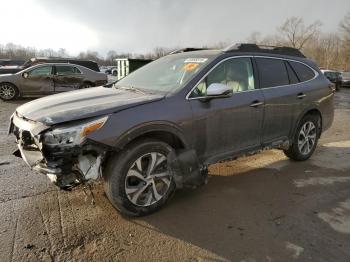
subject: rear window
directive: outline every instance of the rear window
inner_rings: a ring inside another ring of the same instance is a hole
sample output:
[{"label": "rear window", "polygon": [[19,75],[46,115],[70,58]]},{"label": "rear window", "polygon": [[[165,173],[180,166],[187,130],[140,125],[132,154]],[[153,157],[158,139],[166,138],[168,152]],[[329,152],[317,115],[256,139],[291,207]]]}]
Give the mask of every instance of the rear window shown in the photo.
[{"label": "rear window", "polygon": [[280,86],[287,85],[289,84],[289,80],[287,70],[283,60],[279,59],[261,58],[256,58],[257,63],[260,73],[260,77],[261,87],[264,88]]},{"label": "rear window", "polygon": [[81,72],[76,67],[70,66],[56,66],[56,74],[59,75],[68,75],[77,74],[81,74]]},{"label": "rear window", "polygon": [[314,74],[313,70],[312,70],[308,67],[300,63],[296,62],[289,61],[290,64],[293,69],[296,73],[298,77],[301,82],[307,81],[313,78],[314,78],[315,74]]}]

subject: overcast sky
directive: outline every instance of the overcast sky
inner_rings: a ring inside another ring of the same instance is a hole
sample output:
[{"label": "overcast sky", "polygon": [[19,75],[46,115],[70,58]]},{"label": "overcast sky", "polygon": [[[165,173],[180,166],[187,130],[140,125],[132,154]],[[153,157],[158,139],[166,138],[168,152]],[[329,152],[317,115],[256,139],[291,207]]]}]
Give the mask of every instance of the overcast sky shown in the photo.
[{"label": "overcast sky", "polygon": [[76,55],[79,51],[94,50],[99,52],[104,56],[108,50],[124,51],[143,53],[149,51],[158,46],[174,47],[179,46],[197,46],[208,45],[223,41],[242,42],[254,32],[260,32],[264,35],[275,33],[276,27],[282,24],[287,17],[296,16],[304,18],[306,23],[311,23],[319,19],[323,24],[322,31],[337,31],[339,22],[350,9],[350,0],[314,0],[310,1],[304,0],[170,0],[0,0],[0,5],[2,26],[0,28],[0,44],[12,43],[41,49],[50,48],[54,49],[65,48],[72,55]]}]

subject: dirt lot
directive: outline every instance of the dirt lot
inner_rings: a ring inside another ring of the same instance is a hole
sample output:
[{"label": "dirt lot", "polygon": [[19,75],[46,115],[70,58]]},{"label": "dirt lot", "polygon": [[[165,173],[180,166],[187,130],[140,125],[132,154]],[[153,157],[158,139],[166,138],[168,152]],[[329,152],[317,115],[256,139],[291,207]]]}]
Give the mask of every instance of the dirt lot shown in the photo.
[{"label": "dirt lot", "polygon": [[[70,192],[60,191],[50,184],[46,177],[30,170],[21,159],[16,158],[10,154],[15,149],[14,138],[6,135],[9,116],[23,100],[12,103],[0,102],[0,251],[1,261],[112,261],[265,261],[350,261],[350,88],[336,94],[336,108],[335,121],[331,129],[324,134],[314,155],[309,161],[301,163],[291,162],[280,152],[275,150],[210,167],[209,185],[193,191],[179,191],[166,207],[154,215],[137,219],[124,218],[114,210],[106,198],[100,184],[94,185],[92,191],[79,187]],[[96,199],[93,205],[91,191]]]}]

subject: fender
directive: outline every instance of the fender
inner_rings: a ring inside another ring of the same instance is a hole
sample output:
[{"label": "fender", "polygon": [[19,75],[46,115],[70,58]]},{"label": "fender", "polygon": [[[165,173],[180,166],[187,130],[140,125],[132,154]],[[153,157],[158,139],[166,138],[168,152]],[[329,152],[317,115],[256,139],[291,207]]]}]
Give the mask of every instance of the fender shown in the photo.
[{"label": "fender", "polygon": [[137,138],[148,133],[153,132],[157,132],[157,131],[170,133],[179,139],[185,149],[191,148],[191,146],[183,133],[179,127],[175,124],[171,122],[167,121],[153,121],[151,122],[143,123],[135,126],[122,134],[116,141],[115,146],[117,149],[121,149],[125,147],[128,143]]},{"label": "fender", "polygon": [[295,122],[294,120],[294,125],[291,130],[292,130],[290,138],[293,139],[295,134],[296,130],[300,124],[300,123],[302,119],[306,114],[308,112],[314,110],[318,112],[319,112],[321,118],[321,122],[319,127],[321,130],[322,132],[322,114],[320,109],[319,104],[315,103],[312,103],[312,104],[305,108],[299,115],[296,120]]}]

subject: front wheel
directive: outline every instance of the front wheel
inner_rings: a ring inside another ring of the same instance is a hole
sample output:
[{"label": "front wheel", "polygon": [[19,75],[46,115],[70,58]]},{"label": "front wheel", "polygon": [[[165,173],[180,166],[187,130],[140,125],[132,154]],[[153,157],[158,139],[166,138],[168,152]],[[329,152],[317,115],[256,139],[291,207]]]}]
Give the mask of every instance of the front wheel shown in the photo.
[{"label": "front wheel", "polygon": [[0,84],[0,97],[1,99],[6,101],[13,100],[17,98],[19,94],[19,92],[16,86],[12,84],[8,83],[4,83]]},{"label": "front wheel", "polygon": [[296,132],[293,139],[292,144],[287,150],[284,150],[285,155],[290,158],[297,161],[303,161],[309,159],[313,153],[317,145],[318,139],[320,135],[320,117],[316,115],[310,115],[305,116],[301,121]]},{"label": "front wheel", "polygon": [[168,164],[168,155],[173,149],[167,144],[163,142],[155,140],[144,140],[133,144],[109,159],[106,166],[104,174],[105,190],[107,196],[115,208],[123,214],[130,216],[140,216],[152,213],[161,208],[173,194],[176,188],[174,180]]}]

